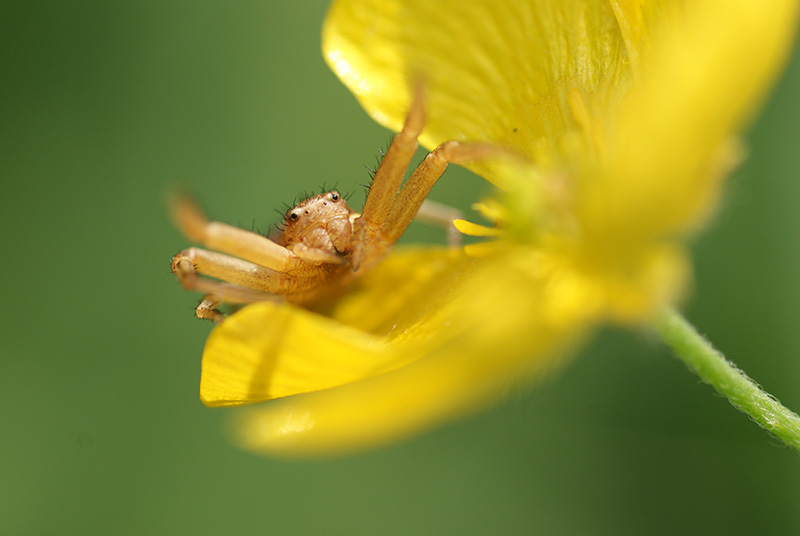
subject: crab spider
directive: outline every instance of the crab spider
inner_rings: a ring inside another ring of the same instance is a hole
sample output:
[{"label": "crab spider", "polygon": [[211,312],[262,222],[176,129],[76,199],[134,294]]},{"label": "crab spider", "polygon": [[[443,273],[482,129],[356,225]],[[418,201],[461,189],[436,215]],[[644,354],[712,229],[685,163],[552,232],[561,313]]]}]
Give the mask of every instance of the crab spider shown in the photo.
[{"label": "crab spider", "polygon": [[206,293],[195,312],[199,318],[220,321],[225,317],[217,308],[222,303],[238,304],[280,299],[307,306],[333,297],[357,277],[374,267],[403,233],[418,212],[427,218],[451,223],[456,215],[430,202],[420,211],[430,190],[449,164],[478,159],[484,151],[482,146],[449,141],[441,144],[424,159],[400,189],[404,175],[418,146],[417,139],[425,124],[425,111],[418,91],[402,129],[393,139],[375,174],[362,213],[353,212],[338,192],[330,191],[305,200],[286,212],[283,234],[277,241],[224,223],[212,221],[186,196],[173,201],[171,211],[175,224],[186,238],[203,245],[206,249],[192,247],[179,252],[172,260],[172,269],[185,289]]}]

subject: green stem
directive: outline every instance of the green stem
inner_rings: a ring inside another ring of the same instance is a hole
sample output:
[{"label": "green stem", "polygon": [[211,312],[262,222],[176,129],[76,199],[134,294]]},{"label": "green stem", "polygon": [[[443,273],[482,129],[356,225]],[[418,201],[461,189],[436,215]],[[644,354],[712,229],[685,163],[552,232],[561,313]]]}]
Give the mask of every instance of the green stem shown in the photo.
[{"label": "green stem", "polygon": [[665,309],[656,320],[655,327],[660,336],[687,365],[705,381],[710,384],[736,407],[748,415],[763,428],[793,448],[800,450],[800,417],[783,405],[732,364],[703,337],[696,330],[692,325],[677,312],[671,309]]}]

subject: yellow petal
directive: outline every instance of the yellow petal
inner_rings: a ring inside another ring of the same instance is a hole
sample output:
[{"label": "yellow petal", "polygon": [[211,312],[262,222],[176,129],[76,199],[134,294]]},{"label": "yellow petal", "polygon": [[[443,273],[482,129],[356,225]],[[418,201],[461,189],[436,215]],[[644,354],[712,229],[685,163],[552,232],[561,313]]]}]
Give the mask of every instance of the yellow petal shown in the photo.
[{"label": "yellow petal", "polygon": [[364,278],[359,287],[337,303],[329,318],[283,303],[260,303],[245,307],[214,329],[208,340],[204,351],[201,380],[201,399],[209,406],[238,405],[324,389],[369,377],[392,369],[417,356],[389,352],[387,343],[405,338],[412,325],[417,339],[435,335],[438,325],[430,319],[429,309],[445,297],[450,286],[448,280],[470,262],[460,250],[439,248],[409,248],[393,252],[381,266]]},{"label": "yellow petal", "polygon": [[[553,0],[521,1],[471,0],[468,4],[455,0],[432,2],[396,0],[340,0],[333,3],[323,30],[323,50],[329,64],[377,121],[397,131],[409,106],[409,89],[420,80],[426,89],[429,121],[419,141],[428,148],[449,139],[486,141],[506,147],[545,163],[558,151],[562,136],[575,125],[566,97],[570,89],[579,89],[591,105],[611,86],[622,84],[629,74],[626,49],[614,12],[607,2],[586,2],[582,0]],[[478,164],[472,167],[492,181],[492,169]]]},{"label": "yellow petal", "polygon": [[461,249],[419,245],[394,248],[381,264],[363,277],[355,288],[339,299],[331,310],[325,312],[340,323],[380,336],[393,344],[406,337],[414,325],[416,336],[421,336],[424,330],[418,326],[423,323],[431,336],[435,336],[437,325],[431,321],[430,312],[441,301],[446,299],[455,280],[470,269],[471,261]]},{"label": "yellow petal", "polygon": [[[573,318],[567,323],[557,322],[551,315],[560,305],[561,295],[550,291],[550,273],[534,270],[514,252],[513,258],[475,263],[469,273],[457,279],[444,300],[435,303],[427,314],[428,322],[436,326],[436,337],[429,337],[422,323],[409,326],[406,336],[387,345],[386,351],[400,355],[414,355],[418,358],[389,372],[327,390],[281,399],[243,412],[236,428],[237,439],[246,447],[261,452],[294,456],[326,455],[368,448],[404,437],[483,406],[504,395],[519,382],[552,368],[563,354],[564,345],[578,337],[585,319]],[[325,338],[330,331],[307,333],[308,337]],[[497,277],[498,269],[503,269],[503,277]]]},{"label": "yellow petal", "polygon": [[[378,338],[362,331],[344,326],[321,316],[287,304],[259,303],[244,308],[215,329],[208,339],[203,357],[200,393],[202,401],[209,406],[235,405],[260,401],[327,388],[363,378],[382,371],[392,366],[392,357],[381,350]],[[324,337],[308,336],[324,332]]]}]

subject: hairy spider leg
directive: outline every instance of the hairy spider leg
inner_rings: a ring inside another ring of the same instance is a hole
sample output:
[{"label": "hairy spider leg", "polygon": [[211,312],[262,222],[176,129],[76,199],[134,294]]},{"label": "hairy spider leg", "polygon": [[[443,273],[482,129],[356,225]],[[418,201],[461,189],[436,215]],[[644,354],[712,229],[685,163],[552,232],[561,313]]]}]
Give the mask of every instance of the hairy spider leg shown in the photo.
[{"label": "hairy spider leg", "polygon": [[[408,115],[401,131],[395,136],[374,177],[362,214],[354,223],[354,245],[350,260],[351,269],[356,272],[363,263],[370,265],[378,261],[386,250],[402,235],[423,204],[432,187],[445,171],[448,163],[459,163],[480,159],[497,151],[488,145],[475,143],[461,144],[456,141],[444,142],[428,155],[412,174],[401,190],[402,179],[418,146],[417,139],[424,128],[426,119],[422,89],[418,88],[414,94]],[[457,212],[448,213],[444,210],[426,210],[428,220],[440,223],[452,213],[457,217]],[[450,244],[458,243],[457,233],[450,219],[448,223]]]},{"label": "hairy spider leg", "polygon": [[298,291],[306,290],[316,285],[318,281],[316,277],[309,275],[304,277],[283,273],[246,260],[213,251],[192,247],[179,252],[173,260],[173,270],[177,266],[182,269],[176,275],[181,276],[185,271],[186,263],[181,261],[185,259],[190,262],[193,269],[198,273],[246,287],[267,292],[282,294]]},{"label": "hairy spider leg", "polygon": [[425,157],[422,163],[417,167],[399,193],[388,217],[382,227],[381,232],[389,243],[394,243],[404,232],[425,200],[431,189],[447,168],[448,163],[460,163],[477,159],[485,155],[488,148],[482,144],[463,144],[452,140],[443,143]]},{"label": "hairy spider leg", "polygon": [[[245,260],[220,253],[199,248],[189,248],[180,252],[173,258],[172,269],[186,290],[207,293],[197,310],[198,318],[213,318],[203,313],[207,309],[214,309],[208,304],[229,303],[249,303],[279,299],[278,295],[301,294],[315,289],[319,284],[319,276],[324,276],[324,270],[313,266],[317,274],[304,277],[282,273]],[[218,281],[199,276],[200,274],[222,280]]]},{"label": "hairy spider leg", "polygon": [[231,283],[214,280],[199,276],[195,265],[190,256],[181,254],[175,256],[172,263],[172,268],[185,290],[204,292],[205,295],[196,309],[196,316],[201,319],[209,319],[219,323],[226,316],[217,310],[220,303],[251,303],[279,299],[276,295],[263,291],[256,290]]},{"label": "hairy spider leg", "polygon": [[368,225],[380,227],[388,216],[393,205],[407,168],[418,146],[417,139],[423,129],[426,120],[422,98],[418,91],[413,101],[402,130],[393,137],[391,144],[376,170],[361,216]]},{"label": "hairy spider leg", "polygon": [[406,171],[418,146],[417,139],[424,127],[426,120],[422,92],[419,88],[415,94],[402,130],[394,136],[374,175],[361,216],[355,219],[353,226],[353,248],[350,258],[350,265],[353,271],[358,270],[368,250],[374,255],[385,250],[387,246],[374,232],[380,229],[388,217],[395,201]]},{"label": "hairy spider leg", "polygon": [[187,196],[183,195],[174,199],[171,203],[171,214],[175,224],[185,237],[210,249],[233,255],[270,269],[291,274],[303,266],[302,259],[286,248],[261,235],[220,222],[210,221],[195,203]]}]

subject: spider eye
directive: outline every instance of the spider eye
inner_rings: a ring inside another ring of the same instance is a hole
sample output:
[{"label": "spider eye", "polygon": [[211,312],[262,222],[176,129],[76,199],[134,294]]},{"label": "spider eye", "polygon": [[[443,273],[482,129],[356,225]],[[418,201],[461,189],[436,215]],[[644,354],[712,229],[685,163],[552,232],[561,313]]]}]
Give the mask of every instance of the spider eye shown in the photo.
[{"label": "spider eye", "polygon": [[339,194],[336,192],[332,192],[330,195],[331,200],[335,202],[336,200],[337,202],[340,198]]},{"label": "spider eye", "polygon": [[290,219],[294,221],[296,221],[299,217],[299,216],[296,212],[292,212],[289,216]]}]

